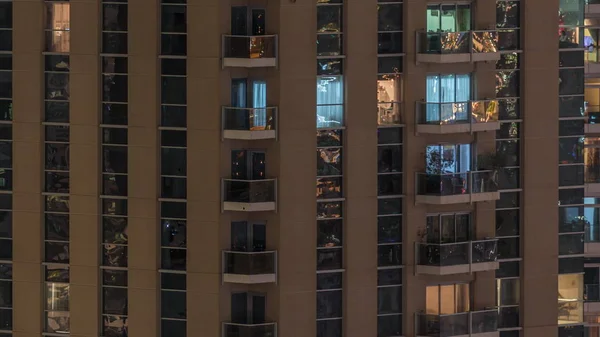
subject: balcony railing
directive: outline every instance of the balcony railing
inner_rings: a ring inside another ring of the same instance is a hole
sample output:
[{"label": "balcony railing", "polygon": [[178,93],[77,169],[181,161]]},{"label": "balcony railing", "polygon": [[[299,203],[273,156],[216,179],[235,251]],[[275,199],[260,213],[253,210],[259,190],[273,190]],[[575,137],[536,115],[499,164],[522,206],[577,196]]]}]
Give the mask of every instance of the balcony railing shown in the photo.
[{"label": "balcony railing", "polygon": [[277,260],[277,251],[252,252],[230,251],[223,251],[223,271],[224,282],[239,283],[265,283],[276,282]]},{"label": "balcony railing", "polygon": [[496,171],[488,170],[483,171],[473,171],[456,173],[440,174],[416,173],[416,201],[420,203],[439,204],[443,204],[464,203],[480,201],[489,201],[499,199],[498,188],[498,175]]},{"label": "balcony railing", "polygon": [[424,133],[450,133],[469,132],[497,130],[500,126],[498,121],[499,111],[499,104],[498,100],[473,100],[466,102],[438,103],[422,102],[417,102],[416,111],[417,131]]},{"label": "balcony railing", "polygon": [[498,269],[498,239],[487,239],[485,240],[471,241],[455,243],[416,243],[415,254],[417,269],[417,273],[441,275],[465,273]]},{"label": "balcony railing", "polygon": [[477,61],[494,61],[500,58],[498,46],[498,32],[495,30],[478,30],[476,31],[452,32],[417,32],[417,61],[421,62],[440,63],[453,63]]},{"label": "balcony railing", "polygon": [[496,332],[498,331],[498,309],[488,309],[490,310],[475,311],[443,315],[428,314],[420,313],[416,314],[416,324],[417,336],[430,337],[447,337],[471,335]]},{"label": "balcony railing", "polygon": [[224,322],[222,331],[222,337],[277,337],[277,323],[247,324]]},{"label": "balcony railing", "polygon": [[277,179],[248,180],[230,179],[222,179],[223,210],[240,211],[271,211],[276,209],[276,201]]},{"label": "balcony railing", "polygon": [[277,66],[278,35],[237,36],[239,35],[223,35],[222,42],[223,67],[273,67]]},{"label": "balcony railing", "polygon": [[277,107],[255,108],[222,107],[223,138],[228,139],[244,139],[248,140],[255,139],[276,139]]}]

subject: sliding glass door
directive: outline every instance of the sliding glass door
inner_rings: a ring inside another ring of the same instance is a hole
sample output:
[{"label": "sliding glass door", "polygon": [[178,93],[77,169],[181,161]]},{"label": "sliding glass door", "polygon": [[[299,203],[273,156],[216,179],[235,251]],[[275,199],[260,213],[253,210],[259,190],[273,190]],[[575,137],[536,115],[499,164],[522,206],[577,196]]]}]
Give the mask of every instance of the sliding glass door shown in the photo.
[{"label": "sliding glass door", "polygon": [[450,144],[448,145],[428,145],[426,149],[426,173],[431,174],[447,174],[462,173],[470,171],[472,159],[471,146],[470,144]]},{"label": "sliding glass door", "polygon": [[471,81],[470,74],[445,74],[443,75],[428,75],[426,81],[426,100],[427,104],[426,115],[426,122],[434,124],[447,124],[459,121],[468,121],[468,103],[471,98]]}]

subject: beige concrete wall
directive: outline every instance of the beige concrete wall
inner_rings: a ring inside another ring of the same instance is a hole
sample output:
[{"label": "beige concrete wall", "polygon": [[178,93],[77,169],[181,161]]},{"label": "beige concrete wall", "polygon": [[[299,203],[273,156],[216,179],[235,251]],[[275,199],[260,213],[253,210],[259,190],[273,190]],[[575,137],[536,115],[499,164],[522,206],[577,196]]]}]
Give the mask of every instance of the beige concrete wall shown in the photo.
[{"label": "beige concrete wall", "polygon": [[159,143],[157,127],[159,118],[159,107],[160,99],[158,90],[160,81],[159,63],[157,57],[160,46],[158,37],[153,37],[159,30],[159,0],[129,0],[128,5],[129,17],[128,22],[128,75],[129,86],[128,125],[128,203],[128,327],[130,336],[160,336],[160,327],[159,276],[157,272],[159,265],[158,233],[160,212],[157,198],[160,194],[159,177]]},{"label": "beige concrete wall", "polygon": [[315,192],[316,172],[316,119],[315,115],[316,97],[316,8],[314,0],[298,0],[295,3],[281,0],[278,15],[281,24],[279,28],[279,93],[280,119],[279,123],[278,158],[279,166],[278,215],[280,220],[279,235],[279,311],[278,332],[280,336],[301,337],[314,335],[316,331],[316,206]]},{"label": "beige concrete wall", "polygon": [[41,124],[43,117],[43,102],[41,97],[43,90],[42,24],[43,10],[40,1],[14,1],[13,6],[13,168],[13,323],[13,336],[28,337],[39,336],[43,329],[43,277],[41,265],[43,253],[43,204],[41,196],[43,181],[43,136]]},{"label": "beige concrete wall", "polygon": [[523,179],[521,236],[522,253],[521,322],[525,336],[557,336],[557,315],[558,231],[558,100],[550,98],[558,93],[558,41],[556,37],[558,21],[558,0],[550,0],[541,2],[528,2],[521,17],[523,46],[524,53],[521,60],[522,94],[521,110],[525,120],[521,128],[523,146],[521,171],[525,179]]},{"label": "beige concrete wall", "polygon": [[216,0],[188,0],[188,51],[187,112],[188,162],[187,166],[188,178],[188,217],[187,244],[188,248],[187,287],[187,336],[218,336],[225,312],[223,306],[229,299],[224,299],[220,275],[221,269],[220,220],[220,173],[221,143],[220,126],[221,122],[219,97],[223,87],[220,81],[220,73],[221,33],[225,16],[223,10],[227,6]]},{"label": "beige concrete wall", "polygon": [[70,223],[70,297],[71,336],[99,336],[100,297],[99,292],[100,287],[98,273],[99,257],[97,248],[100,241],[99,218],[100,211],[98,198],[99,192],[100,154],[99,149],[99,81],[99,50],[97,40],[100,24],[100,8],[97,0],[87,0],[71,3],[70,98]]},{"label": "beige concrete wall", "polygon": [[346,90],[345,124],[347,129],[343,154],[345,158],[344,186],[346,199],[344,225],[345,273],[344,296],[344,332],[346,337],[375,336],[377,329],[377,249],[374,245],[377,241],[377,119],[375,111],[377,104],[377,11],[377,0],[364,0],[356,2],[350,2],[345,5],[346,16],[344,22],[349,23],[360,22],[360,24],[346,24],[345,29],[345,49],[347,57],[344,70]]}]

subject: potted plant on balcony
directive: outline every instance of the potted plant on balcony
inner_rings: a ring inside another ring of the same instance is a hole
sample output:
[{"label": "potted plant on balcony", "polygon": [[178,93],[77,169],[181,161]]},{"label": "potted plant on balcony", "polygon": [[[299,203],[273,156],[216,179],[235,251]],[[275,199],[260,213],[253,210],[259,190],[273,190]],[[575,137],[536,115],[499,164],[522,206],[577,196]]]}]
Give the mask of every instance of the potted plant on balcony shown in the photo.
[{"label": "potted plant on balcony", "polygon": [[446,153],[441,149],[428,149],[426,156],[426,166],[425,168],[427,176],[423,186],[426,193],[433,193],[437,194],[447,192],[451,193],[454,185],[452,182],[455,177],[449,173],[453,172],[455,163],[453,154]]}]

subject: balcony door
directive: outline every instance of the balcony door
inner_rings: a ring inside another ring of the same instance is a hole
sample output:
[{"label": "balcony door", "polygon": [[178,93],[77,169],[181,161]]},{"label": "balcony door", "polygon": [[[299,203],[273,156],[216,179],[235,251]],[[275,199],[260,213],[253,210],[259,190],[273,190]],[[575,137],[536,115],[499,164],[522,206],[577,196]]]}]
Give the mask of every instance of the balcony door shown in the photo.
[{"label": "balcony door", "polygon": [[426,173],[431,174],[443,174],[464,173],[471,170],[472,157],[471,144],[438,144],[434,145],[428,145],[426,148]]},{"label": "balcony door", "polygon": [[466,4],[433,4],[427,6],[427,32],[462,32],[471,30],[471,11],[470,4],[464,3]]},{"label": "balcony door", "polygon": [[457,284],[439,285],[426,286],[426,314],[437,315],[446,315],[467,312],[470,310],[470,288],[468,283],[461,283]]},{"label": "balcony door", "polygon": [[244,324],[261,324],[266,322],[266,295],[257,293],[241,292],[243,293],[232,293],[231,298],[231,317],[233,323]]},{"label": "balcony door", "polygon": [[241,123],[245,128],[243,129],[251,130],[255,127],[266,127],[266,93],[267,89],[266,81],[262,80],[250,80],[246,78],[237,78],[232,80],[231,87],[231,107],[244,109],[249,108],[253,109],[249,114],[245,111],[241,110],[234,115],[228,115],[236,118],[237,124]]},{"label": "balcony door", "polygon": [[245,221],[231,222],[231,250],[235,251],[250,252],[261,252],[265,251],[266,245],[266,227],[264,223],[250,223]]},{"label": "balcony door", "polygon": [[264,151],[244,150],[233,150],[231,153],[231,179],[248,180],[261,180],[266,178],[266,155]]},{"label": "balcony door", "polygon": [[440,75],[428,75],[426,79],[426,100],[427,104],[426,119],[426,123],[443,124],[447,124],[459,121],[468,121],[468,101],[472,99],[471,94],[472,90],[471,85],[471,78],[470,74],[442,74]]},{"label": "balcony door", "polygon": [[435,244],[456,243],[470,241],[472,229],[471,215],[468,213],[461,213],[453,214],[442,214],[428,215],[426,221],[426,242]]},{"label": "balcony door", "polygon": [[265,35],[266,29],[266,10],[262,8],[250,8],[246,6],[235,6],[231,8],[231,35],[250,36]]}]

